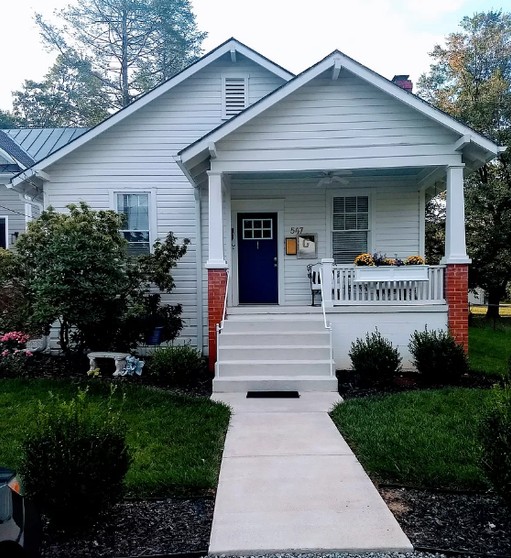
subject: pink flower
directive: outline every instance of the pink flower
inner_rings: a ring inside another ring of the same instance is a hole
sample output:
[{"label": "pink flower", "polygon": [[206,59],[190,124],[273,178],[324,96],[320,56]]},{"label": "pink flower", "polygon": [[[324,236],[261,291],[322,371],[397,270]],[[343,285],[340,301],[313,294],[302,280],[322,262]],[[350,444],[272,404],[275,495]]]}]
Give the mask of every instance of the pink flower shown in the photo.
[{"label": "pink flower", "polygon": [[28,357],[32,357],[33,355],[33,354],[30,350],[26,350],[25,353],[26,356]]},{"label": "pink flower", "polygon": [[7,349],[3,351],[2,350],[1,356],[3,357],[7,357],[9,355],[9,351]]}]

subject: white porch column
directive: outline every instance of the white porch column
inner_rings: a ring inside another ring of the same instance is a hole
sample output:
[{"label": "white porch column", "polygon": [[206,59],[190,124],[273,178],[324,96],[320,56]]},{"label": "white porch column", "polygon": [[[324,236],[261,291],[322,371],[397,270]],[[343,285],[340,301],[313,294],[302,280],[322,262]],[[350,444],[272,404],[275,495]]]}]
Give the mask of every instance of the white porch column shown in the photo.
[{"label": "white porch column", "polygon": [[463,172],[464,164],[447,167],[447,189],[446,212],[445,253],[442,263],[447,264],[470,263],[471,261],[466,252],[465,227],[464,197],[463,184]]},{"label": "white porch column", "polygon": [[470,259],[467,254],[467,247],[465,239],[465,197],[463,191],[463,172],[464,164],[447,167],[447,201],[445,219],[445,254],[441,262],[445,264],[462,263],[470,263]]},{"label": "white porch column", "polygon": [[332,294],[333,288],[333,269],[334,259],[330,258],[324,258],[321,260],[322,266],[322,272],[321,276],[322,282],[322,292],[324,307],[327,308],[332,308],[333,306]]},{"label": "white porch column", "polygon": [[208,259],[206,267],[215,269],[226,268],[227,266],[224,254],[224,236],[222,183],[222,174],[218,172],[208,171],[209,183],[209,248]]}]

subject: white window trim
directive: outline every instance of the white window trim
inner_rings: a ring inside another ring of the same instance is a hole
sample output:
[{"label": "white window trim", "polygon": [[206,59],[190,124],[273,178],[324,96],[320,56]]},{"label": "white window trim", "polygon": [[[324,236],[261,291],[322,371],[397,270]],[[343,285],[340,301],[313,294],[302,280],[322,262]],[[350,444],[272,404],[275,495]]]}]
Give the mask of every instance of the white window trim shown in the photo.
[{"label": "white window trim", "polygon": [[226,85],[227,79],[239,79],[244,81],[244,106],[242,110],[246,109],[249,105],[249,76],[246,74],[232,73],[234,74],[228,74],[222,75],[222,119],[227,120],[233,117],[235,115],[227,115]]},{"label": "white window trim", "polygon": [[115,189],[109,190],[110,206],[111,209],[116,212],[118,211],[117,204],[117,194],[148,194],[149,221],[149,236],[150,252],[153,253],[153,245],[157,238],[157,221],[156,198],[156,188],[144,188],[124,186]]},{"label": "white window trim", "polygon": [[10,245],[9,238],[9,219],[7,215],[0,215],[0,219],[4,219],[5,221],[5,249],[9,249]]},{"label": "white window trim", "polygon": [[374,250],[373,245],[374,229],[375,223],[372,199],[374,193],[373,189],[363,188],[358,189],[338,189],[327,192],[327,208],[326,212],[327,216],[327,233],[326,252],[329,258],[333,258],[333,244],[332,240],[333,226],[333,200],[335,197],[362,196],[367,196],[368,200],[368,227],[369,225],[367,244],[369,253],[373,253]]}]

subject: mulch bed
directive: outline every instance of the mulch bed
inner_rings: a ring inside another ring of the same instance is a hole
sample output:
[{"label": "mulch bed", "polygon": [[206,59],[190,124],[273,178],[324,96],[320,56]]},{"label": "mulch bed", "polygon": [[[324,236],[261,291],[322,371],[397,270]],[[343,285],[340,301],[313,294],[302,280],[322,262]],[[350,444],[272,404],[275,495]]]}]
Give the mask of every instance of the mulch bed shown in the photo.
[{"label": "mulch bed", "polygon": [[[91,528],[80,535],[67,536],[51,531],[46,524],[43,530],[42,558],[103,557],[165,556],[207,551],[214,507],[214,493],[194,498],[168,498],[145,500],[127,500],[120,504],[107,516],[102,518]],[[377,488],[416,549],[446,552],[451,555],[511,557],[511,512],[499,497],[492,493],[474,493],[446,492],[410,487],[382,485]],[[420,383],[417,374],[403,372],[389,386],[374,388],[361,386],[358,378],[350,371],[339,371],[339,393],[346,399],[425,388]],[[40,363],[40,375],[48,377],[69,377],[69,366],[53,361]],[[490,388],[495,381],[476,374],[463,376],[461,386]],[[181,392],[204,396],[211,395],[210,377],[203,377],[197,386],[182,388]],[[73,377],[83,377],[83,370]]]}]

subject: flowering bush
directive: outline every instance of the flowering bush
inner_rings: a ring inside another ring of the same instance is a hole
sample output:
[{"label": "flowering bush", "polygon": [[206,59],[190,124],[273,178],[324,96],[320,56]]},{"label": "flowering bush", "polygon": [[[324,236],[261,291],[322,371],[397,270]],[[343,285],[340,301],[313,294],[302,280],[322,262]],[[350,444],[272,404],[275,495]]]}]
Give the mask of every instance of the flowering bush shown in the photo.
[{"label": "flowering bush", "polygon": [[27,359],[33,356],[32,352],[25,349],[25,345],[30,336],[20,331],[13,331],[0,335],[0,372],[2,375],[15,376],[23,375],[26,369],[26,363]]}]

